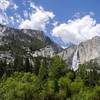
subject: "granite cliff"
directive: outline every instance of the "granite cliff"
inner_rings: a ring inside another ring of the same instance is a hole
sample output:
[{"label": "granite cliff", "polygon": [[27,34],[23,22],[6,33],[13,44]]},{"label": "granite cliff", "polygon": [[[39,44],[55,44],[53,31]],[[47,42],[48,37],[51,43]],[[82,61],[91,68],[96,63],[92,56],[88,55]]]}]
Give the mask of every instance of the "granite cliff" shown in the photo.
[{"label": "granite cliff", "polygon": [[60,56],[67,62],[71,65],[72,65],[72,68],[77,69],[78,64],[82,64],[91,61],[89,60],[94,60],[99,62],[100,64],[100,37],[99,36],[95,36],[97,37],[94,37],[91,39],[81,43],[79,45],[68,48],[64,50],[58,54]]},{"label": "granite cliff", "polygon": [[41,31],[37,30],[28,30],[22,29],[22,30],[10,28],[6,26],[0,25],[0,59],[2,60],[7,59],[7,62],[13,61],[16,55],[18,56],[19,55],[25,58],[25,57],[29,57],[29,58],[41,56],[44,57],[48,57],[50,58],[56,55],[58,55],[67,63],[75,70],[77,70],[79,64],[82,64],[87,62],[91,60],[95,60],[99,62],[100,64],[100,37],[97,36],[91,39],[81,43],[78,45],[72,45],[69,47],[65,49],[63,49],[57,44],[53,41]]}]

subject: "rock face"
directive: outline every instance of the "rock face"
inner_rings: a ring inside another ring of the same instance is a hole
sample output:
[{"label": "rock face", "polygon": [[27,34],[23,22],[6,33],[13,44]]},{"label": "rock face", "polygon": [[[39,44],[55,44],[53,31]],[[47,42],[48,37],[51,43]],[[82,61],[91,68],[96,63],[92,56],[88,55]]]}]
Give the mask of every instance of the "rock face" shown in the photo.
[{"label": "rock face", "polygon": [[14,57],[17,55],[19,55],[25,57],[29,56],[34,57],[42,56],[43,57],[52,57],[56,55],[58,55],[75,70],[79,67],[78,66],[79,63],[82,64],[91,60],[94,59],[100,63],[100,37],[95,37],[87,41],[83,42],[76,46],[77,45],[71,45],[69,48],[63,49],[55,43],[41,31],[35,30],[20,30],[11,28],[1,25],[0,26],[0,59],[6,59],[9,61],[7,62],[13,61]]},{"label": "rock face", "polygon": [[67,49],[66,49],[60,53],[59,52],[59,56],[60,56],[67,62],[71,65],[74,70],[76,70],[78,67],[77,68],[78,64],[82,64],[91,60],[96,59],[100,64],[100,37],[97,36],[93,38],[84,42],[83,42],[76,46],[71,47]]},{"label": "rock face", "polygon": [[42,56],[43,57],[50,57],[51,58],[56,55],[56,51],[53,49],[55,48],[53,48],[49,45],[44,48],[39,49],[41,50],[37,50],[31,55],[34,57]]},{"label": "rock face", "polygon": [[74,53],[76,49],[76,46],[71,46],[73,47],[70,47],[66,49],[65,49],[59,53],[58,54],[65,62],[71,65],[72,64],[72,60]]},{"label": "rock face", "polygon": [[79,57],[80,63],[82,63],[90,61],[92,59],[94,59],[100,57],[100,37],[96,37],[92,38],[92,39],[87,41],[80,44],[78,48],[79,48]]},{"label": "rock face", "polygon": [[1,60],[5,59],[10,61],[11,60],[12,62],[15,57],[16,56],[28,57],[27,56],[35,57],[39,56],[46,57],[50,56],[51,57],[56,53],[57,53],[62,50],[60,46],[59,46],[55,43],[47,36],[41,31],[37,30],[31,30],[27,29],[29,30],[21,29],[21,30],[10,28],[6,26],[2,25],[0,25],[0,60]]}]

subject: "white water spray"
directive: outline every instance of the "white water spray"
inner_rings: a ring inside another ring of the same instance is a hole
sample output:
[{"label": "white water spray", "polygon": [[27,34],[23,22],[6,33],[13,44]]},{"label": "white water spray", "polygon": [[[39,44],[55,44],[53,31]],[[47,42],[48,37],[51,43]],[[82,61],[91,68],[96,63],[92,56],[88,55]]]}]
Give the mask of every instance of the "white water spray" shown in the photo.
[{"label": "white water spray", "polygon": [[72,68],[75,72],[78,68],[79,63],[78,56],[78,50],[77,48],[73,56],[72,63]]}]

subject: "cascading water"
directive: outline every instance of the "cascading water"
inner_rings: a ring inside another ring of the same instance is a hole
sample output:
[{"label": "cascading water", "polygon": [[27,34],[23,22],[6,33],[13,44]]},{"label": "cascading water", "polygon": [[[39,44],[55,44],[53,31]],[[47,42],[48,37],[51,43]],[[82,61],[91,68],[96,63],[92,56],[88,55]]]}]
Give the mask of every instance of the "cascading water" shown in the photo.
[{"label": "cascading water", "polygon": [[72,68],[75,72],[78,68],[79,63],[78,56],[78,50],[77,48],[73,56],[72,63]]}]

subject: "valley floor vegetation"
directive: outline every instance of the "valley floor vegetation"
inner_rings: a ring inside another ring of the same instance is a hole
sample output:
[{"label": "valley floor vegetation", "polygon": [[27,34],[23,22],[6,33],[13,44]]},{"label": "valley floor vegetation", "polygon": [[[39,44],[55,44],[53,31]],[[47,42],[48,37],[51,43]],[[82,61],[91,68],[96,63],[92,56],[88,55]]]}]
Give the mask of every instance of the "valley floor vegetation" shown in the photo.
[{"label": "valley floor vegetation", "polygon": [[97,63],[91,61],[91,62],[85,64],[79,65],[79,69],[76,71],[71,70],[69,66],[60,58],[57,56],[56,56],[52,58],[53,59],[38,57],[33,59],[34,63],[34,68],[30,63],[30,62],[28,58],[25,59],[23,64],[23,59],[19,57],[16,57],[13,63],[9,63],[8,65],[6,60],[2,61],[0,61],[0,100],[100,100],[100,72],[99,67]]}]

